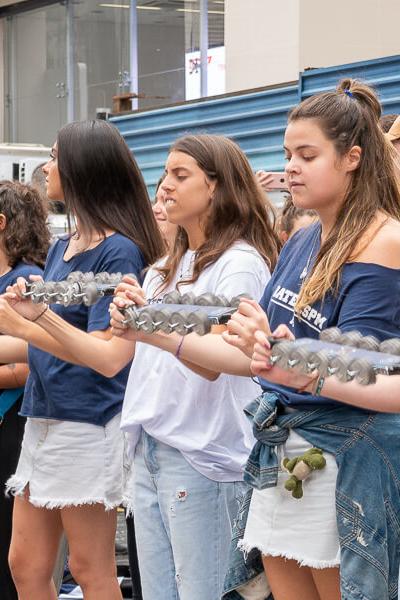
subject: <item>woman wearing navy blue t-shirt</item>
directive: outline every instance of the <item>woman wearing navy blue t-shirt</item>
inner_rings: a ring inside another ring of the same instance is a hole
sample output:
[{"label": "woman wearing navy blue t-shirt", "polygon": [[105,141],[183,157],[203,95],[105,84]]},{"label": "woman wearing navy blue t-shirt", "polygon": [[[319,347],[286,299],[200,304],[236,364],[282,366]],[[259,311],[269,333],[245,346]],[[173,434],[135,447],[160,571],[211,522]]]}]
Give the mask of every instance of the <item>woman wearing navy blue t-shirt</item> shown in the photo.
[{"label": "woman wearing navy blue t-shirt", "polygon": [[[122,597],[116,577],[114,546],[117,507],[122,501],[123,465],[123,438],[119,428],[120,414],[129,367],[123,369],[112,378],[107,378],[82,365],[73,365],[67,352],[37,324],[17,319],[6,332],[28,342],[30,373],[21,410],[27,421],[20,459],[16,472],[8,481],[8,488],[15,495],[14,524],[10,555],[10,565],[21,600],[36,598],[51,600],[56,598],[52,575],[58,544],[63,529],[68,540],[71,572],[83,589],[85,600],[118,600]],[[50,250],[44,272],[45,280],[62,281],[73,271],[133,273],[140,281],[145,267],[163,254],[163,244],[154,219],[143,178],[127,146],[116,129],[104,120],[68,124],[59,131],[49,162],[44,167],[48,198],[63,201],[76,220],[76,233],[56,241]],[[59,305],[52,307],[69,325],[96,337],[110,338],[107,298],[90,307],[79,305],[64,307]],[[126,352],[126,342],[121,341],[121,352]]]},{"label": "woman wearing navy blue t-shirt", "polygon": [[[337,91],[309,98],[292,111],[285,137],[288,183],[295,205],[316,210],[321,221],[299,233],[285,246],[275,271],[261,301],[261,307],[245,302],[230,326],[230,342],[234,344],[236,335],[245,343],[253,345],[253,332],[257,327],[267,333],[283,323],[298,337],[316,338],[323,329],[336,325],[344,331],[355,330],[376,336],[379,340],[400,335],[400,198],[390,150],[377,125],[381,107],[371,89],[357,82],[347,80],[342,82]],[[339,579],[340,549],[336,518],[335,491],[338,469],[334,455],[326,453],[327,466],[304,486],[304,499],[294,499],[283,487],[288,475],[280,471],[277,487],[253,491],[246,531],[240,547],[248,552],[254,548],[262,552],[264,568],[275,599],[293,600],[300,597],[314,600],[337,600],[346,596],[348,582]],[[264,391],[275,393],[282,411],[305,410],[333,404],[329,399],[321,397],[323,381],[317,380],[296,390],[268,381],[269,371],[258,371],[264,378],[260,382]],[[311,445],[296,432],[291,430],[287,441],[277,448],[278,457],[302,455]],[[399,417],[393,416],[392,426],[400,428]]]}]

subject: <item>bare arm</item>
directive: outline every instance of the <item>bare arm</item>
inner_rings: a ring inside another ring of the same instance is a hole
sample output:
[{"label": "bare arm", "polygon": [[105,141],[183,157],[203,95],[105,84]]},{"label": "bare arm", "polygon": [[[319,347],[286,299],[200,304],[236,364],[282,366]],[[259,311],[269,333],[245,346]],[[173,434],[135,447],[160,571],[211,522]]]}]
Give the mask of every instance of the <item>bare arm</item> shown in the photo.
[{"label": "bare arm", "polygon": [[322,388],[321,395],[331,398],[350,405],[369,410],[392,413],[400,412],[400,375],[384,376],[386,375],[378,375],[376,383],[372,385],[363,386],[354,381],[346,383],[342,383],[334,377],[326,379]]},{"label": "bare arm", "polygon": [[[117,373],[127,364],[134,354],[134,343],[112,337],[110,330],[87,333],[76,328],[48,309],[33,323],[17,313],[4,298],[0,298],[0,330],[5,333],[10,334],[25,341],[22,347],[19,340],[11,342],[9,348],[4,340],[15,340],[4,335],[0,339],[0,361],[7,363],[26,361],[26,342],[67,362],[89,367],[108,377],[112,377]],[[25,358],[21,356],[23,347],[25,350]],[[43,307],[39,307],[42,312]]]},{"label": "bare arm", "polygon": [[[361,385],[355,381],[343,383],[333,376],[325,379],[319,395],[347,404],[368,410],[393,413],[400,412],[400,375],[387,376],[378,374],[376,383],[368,386]],[[256,334],[256,341],[251,368],[253,374],[269,381],[313,394],[316,388],[319,377],[317,372],[307,375],[303,374],[295,369],[285,370],[270,364],[269,360],[271,352],[266,334],[259,330]],[[280,325],[274,332],[273,336],[284,339],[294,339],[288,328],[284,325]]]},{"label": "bare arm", "polygon": [[[122,339],[112,336],[111,329],[89,333],[79,330],[48,309],[38,321],[45,335],[64,348],[72,358],[71,362],[89,367],[107,377],[113,377],[134,357],[135,343],[130,340]],[[33,344],[38,346],[39,339]],[[48,348],[41,348],[49,352]],[[51,352],[57,356],[56,352]]]},{"label": "bare arm", "polygon": [[23,363],[11,363],[9,364],[0,366],[0,389],[11,389],[20,387],[25,385],[29,372],[28,365]]},{"label": "bare arm", "polygon": [[28,346],[24,340],[13,337],[10,335],[0,335],[0,363],[4,364],[13,363],[27,363],[28,360],[27,356]]},{"label": "bare arm", "polygon": [[[250,376],[250,359],[247,357],[238,349],[228,345],[220,335],[211,333],[201,337],[193,333],[184,337],[180,348],[179,357],[181,361],[195,372],[210,380],[215,380],[220,373],[226,373],[235,375]],[[140,333],[134,334],[128,331],[126,335],[131,336],[136,334],[136,339],[157,347],[165,351],[175,354],[182,337],[175,334],[166,335],[161,333],[147,334]],[[111,324],[115,325],[116,321],[113,319]],[[112,330],[117,332],[117,329]]]}]

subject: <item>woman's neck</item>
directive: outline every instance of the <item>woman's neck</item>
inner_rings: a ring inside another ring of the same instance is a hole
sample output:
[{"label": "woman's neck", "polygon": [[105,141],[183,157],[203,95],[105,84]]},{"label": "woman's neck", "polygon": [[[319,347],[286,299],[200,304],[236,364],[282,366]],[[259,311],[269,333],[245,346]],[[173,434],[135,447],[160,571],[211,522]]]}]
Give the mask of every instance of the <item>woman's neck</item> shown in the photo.
[{"label": "woman's neck", "polygon": [[203,231],[198,227],[184,227],[188,237],[188,248],[191,250],[196,250],[203,244],[205,240],[205,236]]},{"label": "woman's neck", "polygon": [[335,206],[334,208],[328,208],[320,211],[320,210],[317,211],[321,225],[321,246],[325,242],[334,226],[337,219],[338,211]]},{"label": "woman's neck", "polygon": [[85,245],[89,246],[94,243],[97,243],[112,234],[114,230],[108,228],[104,228],[104,233],[101,233],[95,230],[88,230],[82,227],[80,223],[78,218],[76,218],[76,230],[72,237],[75,240],[79,240],[80,245]]},{"label": "woman's neck", "polygon": [[1,247],[0,248],[0,276],[2,276],[11,270],[11,266],[9,262],[9,258]]}]

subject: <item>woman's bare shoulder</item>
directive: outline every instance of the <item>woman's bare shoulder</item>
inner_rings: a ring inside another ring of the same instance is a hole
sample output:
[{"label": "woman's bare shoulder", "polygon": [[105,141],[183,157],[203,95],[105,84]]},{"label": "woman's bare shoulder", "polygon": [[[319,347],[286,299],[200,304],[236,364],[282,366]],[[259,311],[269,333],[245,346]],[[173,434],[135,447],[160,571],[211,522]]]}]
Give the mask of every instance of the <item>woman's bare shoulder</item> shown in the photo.
[{"label": "woman's bare shoulder", "polygon": [[355,262],[364,262],[377,264],[386,267],[396,269],[400,269],[400,222],[390,217],[388,217],[378,228],[376,224],[372,225],[366,235],[371,237],[367,243],[356,256]]}]

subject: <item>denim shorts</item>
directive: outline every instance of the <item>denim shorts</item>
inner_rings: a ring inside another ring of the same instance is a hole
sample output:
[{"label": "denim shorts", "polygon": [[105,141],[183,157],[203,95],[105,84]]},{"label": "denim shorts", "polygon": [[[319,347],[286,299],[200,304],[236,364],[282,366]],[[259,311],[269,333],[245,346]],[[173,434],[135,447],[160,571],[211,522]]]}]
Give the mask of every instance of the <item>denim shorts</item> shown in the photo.
[{"label": "denim shorts", "polygon": [[6,483],[7,491],[15,495],[23,495],[29,485],[28,499],[33,505],[49,509],[98,503],[104,504],[106,509],[116,508],[122,502],[123,490],[123,463],[124,437],[119,427],[120,413],[103,426],[99,426],[86,423],[32,418],[27,418],[19,462],[15,473]]}]

